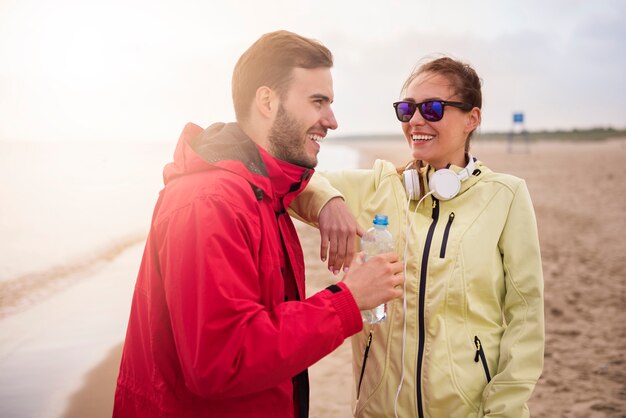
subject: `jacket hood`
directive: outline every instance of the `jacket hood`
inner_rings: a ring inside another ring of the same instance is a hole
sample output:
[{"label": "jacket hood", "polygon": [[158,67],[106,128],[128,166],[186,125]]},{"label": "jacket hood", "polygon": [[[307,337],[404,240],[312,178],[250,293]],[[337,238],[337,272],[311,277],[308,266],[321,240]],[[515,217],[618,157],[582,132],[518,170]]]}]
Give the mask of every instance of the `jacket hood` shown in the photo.
[{"label": "jacket hood", "polygon": [[213,165],[230,166],[234,164],[240,168],[244,167],[252,174],[267,176],[267,171],[256,144],[246,136],[236,123],[216,123],[203,130],[201,127],[189,122],[184,128],[179,138],[174,155],[174,162],[167,165],[164,170],[164,180],[165,184],[181,176],[207,170]]},{"label": "jacket hood", "polygon": [[246,179],[249,183],[262,191],[266,195],[271,196],[275,193],[282,195],[302,190],[312,175],[313,170],[298,166],[276,159],[260,147],[247,136],[237,123],[216,123],[205,129],[192,123],[188,123],[184,128],[179,138],[174,155],[174,161],[166,165],[163,175],[165,184],[183,176],[214,169],[221,169],[230,171]]}]

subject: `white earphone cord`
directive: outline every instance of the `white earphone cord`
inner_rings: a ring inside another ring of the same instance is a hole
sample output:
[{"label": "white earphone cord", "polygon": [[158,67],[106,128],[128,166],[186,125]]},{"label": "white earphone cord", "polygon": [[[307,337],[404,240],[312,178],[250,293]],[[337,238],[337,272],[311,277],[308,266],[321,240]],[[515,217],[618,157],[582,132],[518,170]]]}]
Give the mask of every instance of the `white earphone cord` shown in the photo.
[{"label": "white earphone cord", "polygon": [[[407,228],[405,236],[404,261],[404,267],[403,271],[404,275],[403,292],[403,330],[402,339],[401,362],[401,375],[400,380],[396,394],[394,404],[394,412],[395,418],[398,418],[397,405],[402,386],[403,385],[405,365],[405,351],[406,329],[406,316],[407,306],[406,295],[407,279],[406,281],[407,273],[407,260],[409,236],[414,218],[413,216],[410,223]],[[405,220],[405,224],[408,224],[410,208],[411,197],[409,193],[409,197],[407,201],[407,207]],[[414,209],[413,214],[415,214],[419,206],[427,196],[431,195],[434,191],[430,191],[419,200]]]}]

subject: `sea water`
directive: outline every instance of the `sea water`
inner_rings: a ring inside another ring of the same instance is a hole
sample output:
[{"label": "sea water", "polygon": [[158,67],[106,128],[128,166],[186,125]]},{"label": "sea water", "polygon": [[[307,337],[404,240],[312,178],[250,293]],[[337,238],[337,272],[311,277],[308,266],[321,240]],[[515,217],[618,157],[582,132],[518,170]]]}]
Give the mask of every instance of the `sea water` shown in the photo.
[{"label": "sea water", "polygon": [[[164,165],[172,160],[176,142],[86,142],[0,142],[0,245],[0,281],[15,279],[31,273],[40,273],[94,259],[116,247],[126,247],[144,239],[148,231],[153,208],[163,184],[162,173]],[[356,167],[359,155],[349,147],[324,143],[318,156],[318,169],[327,170]]]}]

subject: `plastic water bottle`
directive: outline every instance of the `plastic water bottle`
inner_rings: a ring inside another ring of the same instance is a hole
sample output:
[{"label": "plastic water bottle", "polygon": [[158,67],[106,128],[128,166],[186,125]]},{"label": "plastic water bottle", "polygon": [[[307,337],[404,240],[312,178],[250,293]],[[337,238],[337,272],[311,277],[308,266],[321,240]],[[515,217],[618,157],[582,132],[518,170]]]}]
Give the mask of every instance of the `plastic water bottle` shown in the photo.
[{"label": "plastic water bottle", "polygon": [[[375,255],[394,251],[394,243],[393,238],[388,229],[388,216],[376,214],[374,218],[373,223],[373,227],[366,232],[361,239],[361,249],[365,254],[365,261]],[[361,311],[363,321],[370,324],[375,324],[383,321],[386,317],[386,305],[382,304],[370,310]]]}]

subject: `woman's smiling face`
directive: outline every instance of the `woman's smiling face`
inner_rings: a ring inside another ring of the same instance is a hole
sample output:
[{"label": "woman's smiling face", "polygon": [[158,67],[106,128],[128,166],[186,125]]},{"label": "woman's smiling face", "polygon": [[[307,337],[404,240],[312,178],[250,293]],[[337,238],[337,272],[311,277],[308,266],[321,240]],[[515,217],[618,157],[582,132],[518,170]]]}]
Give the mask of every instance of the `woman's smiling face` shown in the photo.
[{"label": "woman's smiling face", "polygon": [[[445,106],[442,119],[435,122],[426,121],[417,109],[409,121],[401,124],[406,139],[412,151],[413,159],[427,162],[437,169],[446,167],[450,163],[461,167],[465,166],[465,144],[470,133],[477,127],[480,120],[480,111],[477,107],[467,111],[451,106]],[[432,72],[424,72],[416,77],[408,86],[403,100],[418,103],[430,100],[463,101],[456,94],[454,85],[448,77]]]}]

